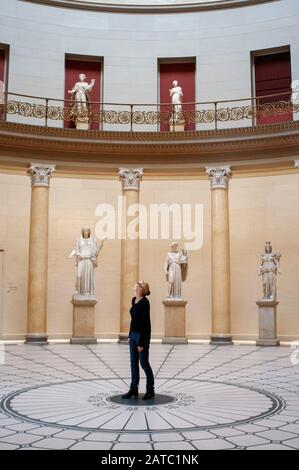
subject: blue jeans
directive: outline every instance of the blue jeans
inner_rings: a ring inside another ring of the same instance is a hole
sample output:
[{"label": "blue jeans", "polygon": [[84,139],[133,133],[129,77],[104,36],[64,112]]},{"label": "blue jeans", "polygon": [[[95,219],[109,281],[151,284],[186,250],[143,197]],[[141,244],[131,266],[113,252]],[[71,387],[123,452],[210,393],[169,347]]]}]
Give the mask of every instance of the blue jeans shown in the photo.
[{"label": "blue jeans", "polygon": [[131,374],[131,384],[130,388],[137,388],[139,384],[140,375],[139,374],[139,362],[144,371],[146,375],[146,390],[149,391],[154,389],[154,378],[153,373],[151,367],[149,363],[149,343],[143,346],[143,351],[139,352],[137,348],[140,336],[138,333],[131,332],[130,337],[130,352]]}]

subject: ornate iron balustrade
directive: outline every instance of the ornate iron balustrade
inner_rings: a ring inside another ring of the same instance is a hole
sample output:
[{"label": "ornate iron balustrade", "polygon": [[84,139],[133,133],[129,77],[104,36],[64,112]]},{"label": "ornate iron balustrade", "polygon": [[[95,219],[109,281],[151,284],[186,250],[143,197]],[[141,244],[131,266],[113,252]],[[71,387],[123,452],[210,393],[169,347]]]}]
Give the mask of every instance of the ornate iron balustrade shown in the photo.
[{"label": "ornate iron balustrade", "polygon": [[[90,123],[96,122],[100,125],[106,124],[113,125],[126,125],[133,131],[133,126],[148,125],[156,125],[158,130],[159,124],[168,124],[172,125],[174,112],[170,103],[146,104],[111,103],[95,102],[88,102],[88,109],[77,112],[75,102],[70,100],[61,100],[6,92],[2,92],[2,99],[0,99],[0,120],[4,120],[10,115],[15,115],[43,120],[45,126],[49,126],[50,121],[61,121],[65,122],[88,119]],[[183,103],[183,108],[190,109],[175,114],[177,123],[185,123],[185,125],[210,124],[217,130],[217,124],[223,122],[234,122],[244,120],[251,120],[253,126],[257,124],[260,119],[280,116],[292,120],[294,114],[299,113],[299,102],[290,100],[290,92],[234,100],[211,101],[194,103]],[[119,110],[114,108],[128,108]],[[281,99],[284,94],[286,99]],[[142,110],[136,108],[148,108]]]}]

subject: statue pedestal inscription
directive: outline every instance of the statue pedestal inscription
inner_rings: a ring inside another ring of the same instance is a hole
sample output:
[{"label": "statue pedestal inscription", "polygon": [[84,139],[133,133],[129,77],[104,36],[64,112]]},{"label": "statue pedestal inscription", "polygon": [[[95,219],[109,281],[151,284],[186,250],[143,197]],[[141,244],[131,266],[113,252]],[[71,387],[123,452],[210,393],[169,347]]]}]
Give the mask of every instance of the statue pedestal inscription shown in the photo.
[{"label": "statue pedestal inscription", "polygon": [[185,335],[185,308],[187,301],[180,299],[170,298],[163,301],[164,307],[164,336],[162,339],[162,343],[166,343],[171,344],[176,343],[188,343],[187,339]]},{"label": "statue pedestal inscription", "polygon": [[259,308],[259,337],[255,344],[258,346],[278,346],[279,342],[277,339],[276,315],[277,316],[276,308],[279,302],[275,300],[259,300],[256,302]]},{"label": "statue pedestal inscription", "polygon": [[73,335],[70,340],[71,344],[97,344],[97,339],[95,336],[95,306],[97,302],[95,299],[81,298],[78,296],[74,295],[72,300],[73,308]]}]

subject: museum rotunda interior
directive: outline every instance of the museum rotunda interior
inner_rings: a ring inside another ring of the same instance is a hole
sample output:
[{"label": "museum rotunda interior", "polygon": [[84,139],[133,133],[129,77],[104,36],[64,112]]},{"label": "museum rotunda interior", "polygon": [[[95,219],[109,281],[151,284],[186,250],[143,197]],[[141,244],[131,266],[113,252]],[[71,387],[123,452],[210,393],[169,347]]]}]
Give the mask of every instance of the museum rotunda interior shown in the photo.
[{"label": "museum rotunda interior", "polygon": [[[0,450],[21,449],[142,450],[299,449],[299,27],[299,1],[293,0],[1,0],[0,19]],[[137,398],[136,361],[141,363],[139,391],[149,395]],[[128,390],[135,398],[122,396]]]}]

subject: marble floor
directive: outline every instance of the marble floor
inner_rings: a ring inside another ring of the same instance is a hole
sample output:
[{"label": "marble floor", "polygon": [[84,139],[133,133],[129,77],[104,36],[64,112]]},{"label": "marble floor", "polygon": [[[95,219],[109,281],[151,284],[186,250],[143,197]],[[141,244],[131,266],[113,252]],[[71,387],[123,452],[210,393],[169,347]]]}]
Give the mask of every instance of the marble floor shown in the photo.
[{"label": "marble floor", "polygon": [[[128,390],[130,379],[128,344],[100,343],[88,346],[54,343],[44,346],[17,344],[5,345],[4,357],[0,369],[0,449],[105,449],[109,450],[140,449],[148,450],[243,449],[299,449],[299,365],[291,361],[292,348],[287,346],[262,348],[249,345],[238,345],[217,347],[206,344],[172,345],[153,343],[150,348],[150,360],[155,375],[156,393],[163,404],[151,403],[145,404],[140,397],[120,404],[112,398]],[[141,370],[140,396],[145,389],[144,374]]]}]

